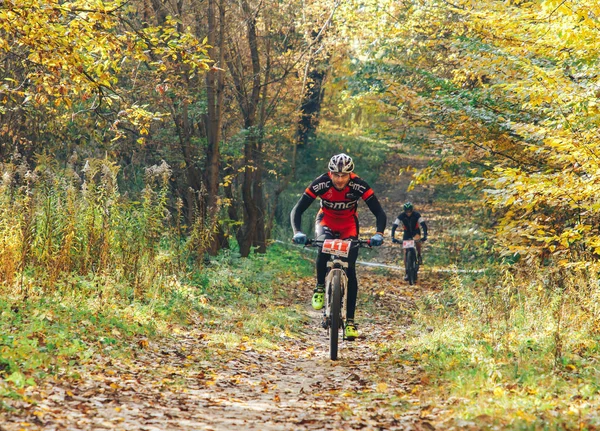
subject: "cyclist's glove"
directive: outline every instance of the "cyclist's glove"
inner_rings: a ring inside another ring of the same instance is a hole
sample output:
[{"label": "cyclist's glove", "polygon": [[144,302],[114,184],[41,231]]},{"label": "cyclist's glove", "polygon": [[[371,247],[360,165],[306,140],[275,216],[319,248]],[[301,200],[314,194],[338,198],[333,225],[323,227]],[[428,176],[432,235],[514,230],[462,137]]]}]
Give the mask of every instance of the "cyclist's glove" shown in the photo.
[{"label": "cyclist's glove", "polygon": [[392,242],[395,243],[400,243],[401,241],[395,238],[392,238]]},{"label": "cyclist's glove", "polygon": [[378,246],[382,245],[383,241],[383,237],[381,234],[377,233],[371,238],[370,243],[371,246]]},{"label": "cyclist's glove", "polygon": [[301,232],[297,232],[293,237],[293,242],[296,244],[306,244],[307,240],[307,236],[303,233]]}]

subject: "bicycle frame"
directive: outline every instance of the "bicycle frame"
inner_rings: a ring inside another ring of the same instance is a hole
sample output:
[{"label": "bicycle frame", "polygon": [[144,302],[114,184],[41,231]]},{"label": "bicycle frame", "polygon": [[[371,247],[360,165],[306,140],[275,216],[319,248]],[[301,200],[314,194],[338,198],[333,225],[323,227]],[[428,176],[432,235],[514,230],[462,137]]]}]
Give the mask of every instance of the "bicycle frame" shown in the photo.
[{"label": "bicycle frame", "polygon": [[333,259],[327,262],[328,270],[325,281],[325,325],[327,330],[331,324],[331,315],[333,291],[332,286],[334,278],[339,274],[340,286],[340,296],[341,304],[339,312],[340,312],[341,329],[345,329],[346,313],[347,308],[346,301],[347,295],[346,295],[348,280],[346,272],[348,267],[348,263],[341,260],[340,256],[335,256]]},{"label": "bicycle frame", "polygon": [[413,285],[416,283],[419,266],[417,259],[417,248],[416,243],[421,239],[417,238],[418,239],[404,240],[403,239],[402,244],[406,274],[408,278],[409,285]]},{"label": "bicycle frame", "polygon": [[405,255],[407,249],[414,248],[416,252],[417,250],[417,243],[421,243],[421,236],[418,234],[413,237],[413,238],[406,240],[402,239],[402,247]]},{"label": "bicycle frame", "polygon": [[353,240],[328,239],[324,240],[309,240],[308,245],[320,247],[322,252],[330,255],[330,259],[327,263],[328,270],[326,275],[325,284],[325,293],[324,328],[329,330],[330,346],[330,358],[336,361],[338,353],[338,342],[340,329],[345,333],[347,302],[347,294],[348,278],[346,273],[348,266],[348,262],[341,259],[349,256],[351,250],[358,247],[370,246],[370,240]]}]

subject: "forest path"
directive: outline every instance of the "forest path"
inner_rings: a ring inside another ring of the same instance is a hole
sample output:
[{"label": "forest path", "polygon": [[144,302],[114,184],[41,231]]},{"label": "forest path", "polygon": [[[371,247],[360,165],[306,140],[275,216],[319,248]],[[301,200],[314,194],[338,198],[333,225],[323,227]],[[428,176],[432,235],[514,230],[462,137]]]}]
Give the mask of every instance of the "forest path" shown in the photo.
[{"label": "forest path", "polygon": [[[0,418],[0,431],[31,429],[58,430],[98,430],[103,429],[136,430],[387,430],[395,429],[410,430],[433,429],[430,407],[421,404],[418,388],[428,382],[416,362],[394,359],[382,347],[394,340],[403,339],[402,327],[390,311],[410,308],[412,300],[407,296],[408,286],[391,287],[389,277],[363,270],[362,283],[375,286],[362,294],[374,295],[378,304],[376,313],[361,312],[361,338],[353,342],[342,342],[339,361],[329,361],[327,332],[319,327],[321,313],[307,307],[308,320],[299,331],[299,336],[281,335],[281,343],[276,350],[256,350],[243,343],[236,346],[216,345],[194,325],[189,330],[177,329],[167,338],[149,342],[141,339],[134,358],[118,360],[104,356],[94,357],[95,362],[79,369],[79,378],[72,379],[73,370],[31,390],[26,399],[32,403],[14,404],[19,410]],[[292,303],[310,298],[312,278],[300,282],[288,300]],[[211,350],[222,349],[218,361],[202,359],[209,345]],[[386,292],[375,292],[386,284]]]},{"label": "forest path", "polygon": [[[132,346],[133,357],[121,360],[98,354],[85,366],[76,366],[28,390],[24,401],[13,401],[14,410],[0,413],[0,431],[33,430],[204,430],[208,431],[235,430],[430,430],[436,428],[436,417],[443,415],[443,406],[430,406],[423,394],[430,381],[417,360],[403,354],[402,343],[416,309],[414,298],[424,291],[437,288],[439,274],[429,272],[426,265],[417,287],[402,281],[402,270],[361,267],[358,271],[360,293],[357,311],[360,338],[353,342],[342,342],[338,361],[329,360],[327,332],[320,327],[321,314],[310,307],[314,276],[310,275],[291,287],[291,293],[276,306],[303,306],[308,319],[292,334],[282,332],[278,347],[257,349],[250,341],[239,343],[216,342],[214,337],[206,333],[206,321],[187,327],[174,327],[168,337],[149,340],[139,340],[137,346]],[[430,211],[432,202],[431,190],[419,189],[411,195],[405,191],[411,174],[398,175],[398,167],[416,163],[394,155],[374,188],[388,214],[388,230],[407,198]],[[386,245],[368,257],[371,261],[398,265],[399,248],[391,245],[389,239],[390,231],[386,230]],[[363,235],[368,236],[373,229],[373,215],[363,206],[359,211]],[[210,357],[207,353],[216,351],[219,355]]]}]

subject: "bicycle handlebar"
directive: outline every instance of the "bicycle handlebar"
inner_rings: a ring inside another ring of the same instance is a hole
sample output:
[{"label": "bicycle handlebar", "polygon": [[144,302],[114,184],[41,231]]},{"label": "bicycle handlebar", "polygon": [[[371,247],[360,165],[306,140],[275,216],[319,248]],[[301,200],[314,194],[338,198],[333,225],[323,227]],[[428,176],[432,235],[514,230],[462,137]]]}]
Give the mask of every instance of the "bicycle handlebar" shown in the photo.
[{"label": "bicycle handlebar", "polygon": [[[364,248],[373,248],[370,244],[371,240],[353,239],[349,239],[344,241],[352,241],[351,248],[363,247]],[[308,238],[306,243],[305,246],[319,247],[322,246],[325,240],[313,239]]]}]

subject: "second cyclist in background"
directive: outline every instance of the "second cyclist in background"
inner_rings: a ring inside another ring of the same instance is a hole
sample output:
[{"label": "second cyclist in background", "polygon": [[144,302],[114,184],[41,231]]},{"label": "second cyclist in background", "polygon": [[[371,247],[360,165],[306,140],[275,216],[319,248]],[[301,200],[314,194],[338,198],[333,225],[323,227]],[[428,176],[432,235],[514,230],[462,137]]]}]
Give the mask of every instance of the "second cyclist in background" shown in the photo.
[{"label": "second cyclist in background", "polygon": [[[421,254],[422,242],[426,242],[428,233],[426,222],[420,213],[414,210],[414,205],[410,202],[406,202],[403,206],[403,211],[393,223],[391,232],[392,242],[397,243],[402,242],[395,238],[395,234],[396,230],[401,223],[403,226],[403,236],[402,240],[408,240],[412,239],[417,235],[421,236],[421,240],[416,242],[417,252],[417,259],[420,266],[422,263],[422,256]],[[421,233],[421,228],[422,230],[422,236]]]}]

